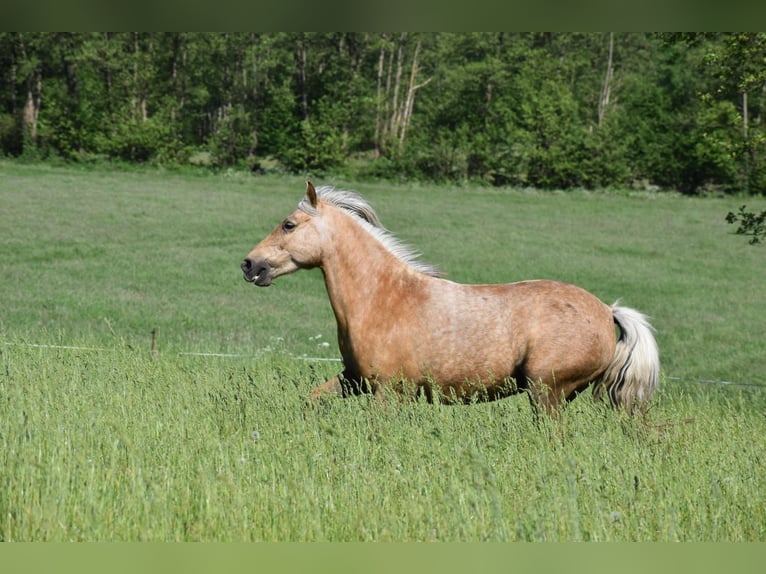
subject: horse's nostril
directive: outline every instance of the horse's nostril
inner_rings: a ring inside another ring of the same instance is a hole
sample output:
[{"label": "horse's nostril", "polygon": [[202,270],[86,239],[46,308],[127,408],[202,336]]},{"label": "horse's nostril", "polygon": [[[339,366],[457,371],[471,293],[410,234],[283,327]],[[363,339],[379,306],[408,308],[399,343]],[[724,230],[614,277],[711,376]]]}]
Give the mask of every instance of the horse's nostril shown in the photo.
[{"label": "horse's nostril", "polygon": [[244,259],[241,265],[241,270],[242,268],[243,272],[249,272],[252,266],[250,259]]}]

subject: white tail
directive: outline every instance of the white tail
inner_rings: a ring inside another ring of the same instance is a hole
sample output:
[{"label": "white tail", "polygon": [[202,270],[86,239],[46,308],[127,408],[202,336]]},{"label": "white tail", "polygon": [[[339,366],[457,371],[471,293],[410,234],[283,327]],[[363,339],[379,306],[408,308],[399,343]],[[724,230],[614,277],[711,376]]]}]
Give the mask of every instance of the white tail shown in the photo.
[{"label": "white tail", "polygon": [[614,320],[621,332],[613,359],[594,389],[594,397],[606,392],[613,406],[624,410],[631,415],[636,409],[643,410],[654,393],[658,385],[660,366],[658,347],[646,316],[633,309],[619,306],[615,303],[612,307]]}]

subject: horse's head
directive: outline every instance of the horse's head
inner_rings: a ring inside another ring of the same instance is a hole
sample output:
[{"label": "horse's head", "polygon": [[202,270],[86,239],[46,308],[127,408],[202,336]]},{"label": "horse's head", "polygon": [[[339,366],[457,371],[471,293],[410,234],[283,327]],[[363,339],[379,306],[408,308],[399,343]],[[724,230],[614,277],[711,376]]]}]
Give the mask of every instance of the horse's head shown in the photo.
[{"label": "horse's head", "polygon": [[316,190],[311,182],[307,182],[306,196],[301,203],[301,207],[297,209],[285,219],[249,253],[241,265],[245,280],[259,286],[269,286],[275,278],[291,273],[299,269],[316,267],[320,262],[321,251],[319,247],[320,243],[314,216],[319,202]]}]

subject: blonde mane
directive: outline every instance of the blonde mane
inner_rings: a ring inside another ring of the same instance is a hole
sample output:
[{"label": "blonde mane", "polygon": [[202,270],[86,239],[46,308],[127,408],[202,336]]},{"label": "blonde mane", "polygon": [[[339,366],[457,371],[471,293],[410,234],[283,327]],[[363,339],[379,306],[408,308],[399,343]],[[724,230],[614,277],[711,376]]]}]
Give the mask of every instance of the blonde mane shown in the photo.
[{"label": "blonde mane", "polygon": [[[340,209],[349,215],[371,235],[380,242],[387,251],[416,271],[435,277],[442,277],[441,272],[434,266],[423,262],[419,260],[420,253],[405,245],[383,226],[377,214],[371,205],[358,194],[351,191],[339,190],[331,186],[321,186],[316,188],[316,192],[319,199],[324,202]],[[318,213],[305,196],[299,205],[299,209],[315,217]]]}]

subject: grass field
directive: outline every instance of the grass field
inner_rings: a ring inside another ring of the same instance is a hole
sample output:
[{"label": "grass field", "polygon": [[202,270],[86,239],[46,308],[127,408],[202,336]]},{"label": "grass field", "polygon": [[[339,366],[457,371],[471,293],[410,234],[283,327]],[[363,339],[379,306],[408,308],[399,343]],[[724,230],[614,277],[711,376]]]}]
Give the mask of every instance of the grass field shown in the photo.
[{"label": "grass field", "polygon": [[[652,316],[663,360],[662,386],[646,424],[624,420],[584,396],[565,412],[562,423],[535,425],[527,399],[519,397],[490,404],[450,407],[413,403],[382,407],[364,398],[308,407],[304,401],[311,387],[338,370],[337,355],[334,322],[319,271],[298,273],[257,291],[241,279],[239,260],[301,199],[302,178],[78,169],[0,162],[0,540],[766,540],[766,360],[763,312],[766,307],[766,250],[732,234],[723,216],[744,202],[754,209],[766,209],[764,199],[692,198],[666,194],[537,191],[319,181],[359,190],[376,206],[384,224],[458,282],[496,282],[553,277],[580,284],[609,303],[617,299]],[[150,354],[151,330],[156,330],[157,354]]]}]

